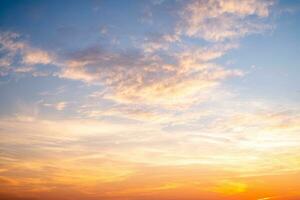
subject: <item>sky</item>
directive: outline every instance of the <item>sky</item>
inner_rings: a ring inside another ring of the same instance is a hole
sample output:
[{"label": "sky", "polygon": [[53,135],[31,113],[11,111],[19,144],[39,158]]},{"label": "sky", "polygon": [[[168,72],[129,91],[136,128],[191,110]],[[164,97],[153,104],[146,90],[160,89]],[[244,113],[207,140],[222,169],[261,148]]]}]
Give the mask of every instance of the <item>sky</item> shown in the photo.
[{"label": "sky", "polygon": [[300,200],[300,36],[300,0],[86,0],[48,0],[0,0],[0,200],[253,200]]}]

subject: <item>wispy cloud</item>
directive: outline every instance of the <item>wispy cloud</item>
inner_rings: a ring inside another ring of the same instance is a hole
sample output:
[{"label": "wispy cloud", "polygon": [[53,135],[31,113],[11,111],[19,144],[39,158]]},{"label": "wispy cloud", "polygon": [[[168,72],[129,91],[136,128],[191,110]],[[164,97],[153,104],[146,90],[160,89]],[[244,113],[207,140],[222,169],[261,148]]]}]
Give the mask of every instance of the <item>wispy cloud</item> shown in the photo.
[{"label": "wispy cloud", "polygon": [[[238,38],[261,30],[264,26],[260,19],[269,17],[269,10],[273,3],[272,1],[267,2],[257,1],[248,1],[241,4],[237,1],[192,1],[187,3],[182,10],[178,11],[180,20],[176,24],[174,33],[151,35],[139,45],[137,50],[132,50],[112,52],[100,47],[93,47],[81,50],[73,54],[66,63],[61,72],[59,77],[85,81],[90,84],[102,84],[107,87],[107,91],[102,98],[109,99],[122,104],[130,104],[139,102],[143,104],[154,104],[166,107],[184,107],[188,104],[195,104],[199,99],[203,99],[202,94],[206,95],[220,84],[226,78],[243,75],[242,71],[223,68],[213,63],[214,60],[224,55],[230,50],[238,47],[237,42],[230,42],[222,43],[224,39]],[[215,45],[196,46],[192,48],[186,44],[184,38],[185,36],[192,37],[198,37],[217,42]],[[169,45],[178,46],[178,51],[171,50]],[[249,20],[250,16],[257,16],[257,19]]]},{"label": "wispy cloud", "polygon": [[28,73],[26,72],[35,73],[37,76],[39,73],[35,67],[35,65],[42,64],[54,64],[55,62],[53,55],[51,55],[46,51],[32,46],[22,38],[19,34],[12,32],[0,32],[0,50],[3,55],[0,60],[1,68],[1,74],[3,75],[14,72],[20,73]]},{"label": "wispy cloud", "polygon": [[[264,18],[268,17],[270,12],[270,8],[274,3],[274,1],[264,1],[256,0],[244,1],[230,0],[228,1],[208,0],[206,1],[193,1],[187,5],[181,13],[183,19],[177,28],[177,30],[180,34],[184,34],[188,36],[202,38],[211,41],[222,41],[228,39],[232,39],[239,38],[252,33],[260,32],[271,27],[260,22]],[[257,17],[254,20],[253,17]]]}]

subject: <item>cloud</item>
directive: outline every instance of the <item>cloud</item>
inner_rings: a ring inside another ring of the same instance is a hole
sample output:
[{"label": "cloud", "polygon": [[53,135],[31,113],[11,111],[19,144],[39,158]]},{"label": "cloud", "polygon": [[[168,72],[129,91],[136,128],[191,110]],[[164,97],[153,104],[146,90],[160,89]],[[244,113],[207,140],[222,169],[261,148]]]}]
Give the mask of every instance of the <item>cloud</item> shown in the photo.
[{"label": "cloud", "polygon": [[117,52],[109,52],[104,49],[94,47],[79,51],[72,55],[70,61],[66,62],[66,67],[63,67],[59,77],[84,81],[90,84],[96,84],[105,85],[107,91],[103,94],[103,98],[112,100],[116,102],[128,104],[139,102],[143,104],[148,104],[173,107],[176,106],[191,104],[200,99],[199,95],[206,94],[218,85],[224,79],[234,76],[239,76],[243,75],[242,71],[225,69],[223,67],[207,62],[222,55],[227,49],[232,47],[223,46],[217,50],[216,47],[196,50],[196,52],[188,51],[178,54],[170,54],[167,60],[160,55],[149,55],[139,51]]},{"label": "cloud", "polygon": [[[268,27],[263,20],[269,16],[273,1],[264,1],[254,0],[241,2],[233,0],[224,1],[207,0],[209,1],[194,1],[184,2],[183,8],[176,13],[179,13],[173,32],[165,33],[152,33],[147,35],[133,47],[129,48],[125,51],[120,49],[95,46],[76,51],[69,55],[59,73],[59,77],[76,80],[80,80],[86,83],[104,86],[105,90],[99,98],[107,99],[120,104],[142,104],[146,106],[159,106],[165,109],[185,109],[205,101],[220,90],[223,81],[229,78],[243,76],[243,72],[239,70],[229,69],[214,63],[215,59],[222,57],[230,50],[238,48],[238,43],[231,40],[253,33],[259,32]],[[214,42],[213,44],[193,45],[189,44],[185,37],[200,38]]]},{"label": "cloud", "polygon": [[3,55],[0,60],[0,66],[1,74],[4,75],[15,72],[18,73],[31,73],[35,75],[43,74],[44,73],[35,68],[35,65],[44,64],[42,65],[51,64],[55,64],[55,58],[47,52],[38,48],[32,46],[21,38],[19,34],[12,32],[0,32],[0,51]]},{"label": "cloud", "polygon": [[[5,117],[0,118],[0,161],[0,192],[8,192],[30,196],[37,196],[43,199],[126,199],[135,197],[137,199],[181,199],[196,199],[200,196],[209,199],[229,199],[233,196],[239,199],[247,199],[243,194],[260,191],[251,181],[259,176],[262,183],[280,183],[279,192],[283,191],[282,180],[270,181],[269,177],[290,177],[285,185],[293,187],[300,176],[294,173],[299,171],[300,121],[298,110],[287,105],[282,109],[277,106],[259,106],[252,104],[233,95],[224,82],[229,79],[246,75],[243,71],[222,66],[217,60],[239,46],[237,39],[251,33],[259,32],[267,28],[263,22],[269,15],[273,1],[260,1],[256,0],[242,1],[181,1],[184,5],[180,15],[173,32],[152,34],[123,49],[117,47],[94,45],[60,55],[55,55],[31,45],[15,33],[2,33],[0,37],[1,51],[5,56],[0,60],[2,73],[37,73],[37,65],[55,64],[60,70],[55,75],[59,78],[69,80],[77,80],[75,95],[79,97],[70,103],[64,101],[50,102],[53,98],[65,96],[68,89],[75,89],[65,81],[67,87],[59,87],[57,91],[40,93],[42,97],[48,99],[39,101],[40,105],[47,106],[62,112],[56,112],[68,118],[56,118],[47,113],[34,112],[30,115],[19,114],[9,118]],[[74,110],[79,115],[67,115],[66,108]],[[29,108],[25,105],[23,113]],[[104,35],[111,35],[104,31]]]},{"label": "cloud", "polygon": [[63,101],[53,104],[45,103],[44,102],[43,106],[50,107],[51,107],[59,111],[61,111],[65,109],[68,105],[70,103]]},{"label": "cloud", "polygon": [[25,52],[23,60],[24,64],[32,65],[39,64],[48,64],[52,62],[52,60],[50,56],[47,52],[37,49],[32,49],[28,51]]},{"label": "cloud", "polygon": [[[215,111],[209,108],[198,111],[168,113],[165,117],[170,121],[177,122],[182,125],[184,129],[177,128],[175,133],[169,130],[159,120],[129,123],[116,120],[111,121],[87,119],[59,120],[50,120],[28,116],[18,116],[14,118],[1,118],[0,123],[1,153],[0,158],[4,163],[1,167],[0,173],[4,191],[13,184],[15,193],[40,194],[55,193],[56,189],[67,187],[76,191],[83,191],[86,198],[89,194],[93,197],[99,195],[99,188],[105,192],[100,194],[106,197],[134,195],[143,191],[150,194],[181,189],[185,187],[191,188],[190,184],[194,185],[202,176],[203,186],[200,185],[203,190],[224,195],[234,195],[241,194],[246,190],[253,191],[247,181],[254,176],[276,177],[294,173],[299,170],[298,150],[299,140],[297,133],[299,129],[299,121],[296,110],[282,110],[277,107],[265,108],[262,112],[259,108],[243,104],[241,111],[238,107],[216,108]],[[131,115],[140,119],[140,115],[148,119],[147,108],[139,109],[129,108],[125,106],[104,111],[102,115]],[[283,122],[286,125],[283,130],[280,126]]]},{"label": "cloud", "polygon": [[182,20],[177,27],[177,32],[180,34],[186,35],[190,37],[202,38],[206,40],[215,42],[242,37],[251,33],[260,32],[270,27],[261,23],[262,19],[268,17],[270,12],[270,8],[274,3],[274,1],[251,0],[247,1],[229,0],[196,0],[187,4],[185,8],[181,12]]},{"label": "cloud", "polygon": [[[220,89],[224,80],[233,77],[244,76],[243,71],[231,69],[215,64],[214,60],[221,57],[231,50],[238,48],[238,44],[225,39],[237,38],[261,30],[262,23],[255,23],[269,16],[269,10],[273,3],[272,1],[263,1],[253,0],[240,3],[234,0],[228,1],[197,1],[185,2],[182,10],[178,10],[179,19],[175,24],[174,31],[167,33],[152,33],[143,38],[141,43],[133,44],[137,46],[121,49],[95,45],[68,53],[66,57],[55,60],[54,56],[45,51],[32,47],[27,43],[19,39],[19,35],[12,33],[2,34],[2,42],[8,52],[7,59],[1,62],[12,65],[17,54],[21,54],[21,64],[26,66],[15,67],[15,72],[28,73],[35,75],[44,75],[33,66],[40,64],[55,64],[60,70],[56,75],[61,78],[82,81],[88,84],[104,86],[105,90],[100,98],[112,101],[119,104],[154,106],[166,109],[185,109],[206,101],[216,93],[223,93]],[[191,45],[186,41],[186,36],[215,41],[215,44]],[[255,20],[250,20],[251,16],[255,17]]]},{"label": "cloud", "polygon": [[226,77],[239,75],[239,72],[234,72],[215,68],[217,69],[205,70],[201,71],[196,74],[188,75],[177,75],[160,80],[154,80],[156,81],[147,85],[119,85],[119,87],[110,94],[105,95],[104,98],[108,98],[121,103],[142,102],[145,104],[160,105],[180,108],[180,106],[189,106],[189,104],[196,104],[198,100],[201,100],[198,95],[205,94],[213,88],[218,85],[219,81],[226,78]]},{"label": "cloud", "polygon": [[104,108],[98,105],[97,103],[101,97],[95,96],[95,101],[90,101],[85,105],[81,106],[81,107],[78,112],[79,112],[81,116],[84,116],[88,118],[97,119],[107,117],[111,117],[119,119],[125,119],[136,120],[142,122],[147,122],[151,121],[154,124],[166,122],[168,122],[171,118],[173,121],[172,114],[163,112],[157,109],[146,108],[144,107],[138,106],[134,106],[128,107],[130,106],[122,105],[112,106],[108,108]]}]

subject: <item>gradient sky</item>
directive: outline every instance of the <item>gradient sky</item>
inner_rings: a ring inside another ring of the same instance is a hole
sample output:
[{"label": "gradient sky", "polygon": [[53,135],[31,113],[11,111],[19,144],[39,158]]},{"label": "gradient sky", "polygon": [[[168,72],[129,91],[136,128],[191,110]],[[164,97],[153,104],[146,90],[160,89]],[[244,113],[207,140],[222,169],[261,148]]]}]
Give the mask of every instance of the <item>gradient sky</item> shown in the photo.
[{"label": "gradient sky", "polygon": [[300,0],[140,0],[58,1],[0,0],[0,200],[300,200],[300,13]]}]

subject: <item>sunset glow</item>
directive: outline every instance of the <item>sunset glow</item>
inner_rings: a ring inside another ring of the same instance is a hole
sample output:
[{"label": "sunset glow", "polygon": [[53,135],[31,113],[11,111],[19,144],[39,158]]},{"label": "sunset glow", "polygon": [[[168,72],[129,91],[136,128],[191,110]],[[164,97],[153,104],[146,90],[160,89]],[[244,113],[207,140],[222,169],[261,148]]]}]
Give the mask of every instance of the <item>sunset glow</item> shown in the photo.
[{"label": "sunset glow", "polygon": [[66,1],[0,0],[0,200],[300,200],[300,0],[81,0]]}]

